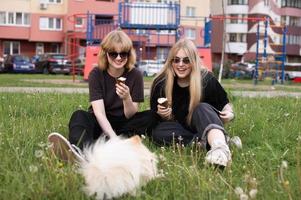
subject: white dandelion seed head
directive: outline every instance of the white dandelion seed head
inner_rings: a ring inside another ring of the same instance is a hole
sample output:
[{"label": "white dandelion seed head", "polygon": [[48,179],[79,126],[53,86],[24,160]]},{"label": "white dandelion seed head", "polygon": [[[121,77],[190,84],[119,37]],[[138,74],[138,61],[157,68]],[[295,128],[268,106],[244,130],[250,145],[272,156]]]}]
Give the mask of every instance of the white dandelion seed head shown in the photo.
[{"label": "white dandelion seed head", "polygon": [[47,146],[47,144],[43,142],[41,142],[37,145],[41,148],[43,148]]},{"label": "white dandelion seed head", "polygon": [[236,195],[240,195],[244,193],[242,188],[240,187],[236,187],[234,191]]},{"label": "white dandelion seed head", "polygon": [[34,173],[38,171],[38,167],[34,165],[30,165],[29,167],[29,171]]},{"label": "white dandelion seed head", "polygon": [[41,150],[36,150],[35,153],[34,153],[36,158],[41,158],[44,154],[45,153]]},{"label": "white dandelion seed head", "polygon": [[248,200],[249,198],[247,194],[243,193],[244,194],[240,194],[240,200]]},{"label": "white dandelion seed head", "polygon": [[249,195],[251,199],[255,199],[258,192],[257,189],[252,189],[249,191]]},{"label": "white dandelion seed head", "polygon": [[288,162],[284,160],[283,160],[281,164],[281,168],[286,169],[288,168]]},{"label": "white dandelion seed head", "polygon": [[180,135],[178,138],[179,141],[182,141],[183,139],[184,138]]}]

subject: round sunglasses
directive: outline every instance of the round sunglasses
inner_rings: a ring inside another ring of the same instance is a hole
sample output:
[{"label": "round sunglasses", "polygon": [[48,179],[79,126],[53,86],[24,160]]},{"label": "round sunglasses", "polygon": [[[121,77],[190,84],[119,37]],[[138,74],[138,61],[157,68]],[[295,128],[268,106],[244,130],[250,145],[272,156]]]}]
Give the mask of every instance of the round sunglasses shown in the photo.
[{"label": "round sunglasses", "polygon": [[112,59],[116,59],[118,56],[119,55],[121,59],[124,59],[128,57],[129,56],[129,52],[125,52],[124,50],[124,52],[120,52],[112,51],[113,52],[108,52],[109,57]]},{"label": "round sunglasses", "polygon": [[173,58],[172,62],[175,64],[179,64],[182,60],[182,63],[186,64],[190,64],[190,61],[188,57],[180,58],[181,57],[176,57],[174,58]]}]

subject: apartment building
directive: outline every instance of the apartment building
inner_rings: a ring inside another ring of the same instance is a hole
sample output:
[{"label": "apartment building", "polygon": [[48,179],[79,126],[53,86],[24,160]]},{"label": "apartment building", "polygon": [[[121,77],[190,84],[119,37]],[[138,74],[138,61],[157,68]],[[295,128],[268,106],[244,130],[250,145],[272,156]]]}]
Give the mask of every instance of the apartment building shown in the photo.
[{"label": "apartment building", "polygon": [[[285,49],[286,47],[286,62],[301,62],[301,1],[291,0],[215,0],[211,0],[211,11],[212,15],[223,15],[227,16],[226,21],[217,19],[212,21],[212,41],[211,46],[213,54],[213,62],[218,63],[221,58],[223,37],[221,37],[221,33],[225,30],[226,34],[224,47],[226,60],[238,61],[242,60],[249,61],[253,61],[256,59],[257,39],[259,43],[258,53],[262,58],[264,50],[268,56],[273,56],[277,57],[282,51],[283,45],[284,26],[287,26]],[[267,29],[265,29],[265,21],[257,21],[256,19],[266,17],[269,19]],[[258,31],[257,28],[259,22],[259,41],[256,35]],[[266,30],[266,37],[264,35]],[[266,38],[266,44],[264,42]]]},{"label": "apartment building", "polygon": [[47,0],[43,1],[37,0],[6,0],[1,2],[0,15],[0,55],[13,54],[19,54],[32,55],[47,52],[60,52],[62,48],[62,43],[64,36],[64,26],[67,9],[66,2],[63,0]]},{"label": "apartment building", "polygon": [[[177,3],[181,3],[180,16],[180,28],[176,29],[160,28],[156,30],[151,30],[152,34],[147,30],[137,27],[132,30],[127,30],[130,34],[135,46],[137,46],[137,51],[148,51],[147,56],[153,59],[165,58],[171,45],[175,42],[177,36],[187,37],[194,41],[199,46],[203,46],[203,34],[204,20],[198,16],[209,16],[209,0],[202,1],[202,5],[198,0],[190,0],[184,1],[172,0],[168,1],[162,0],[139,0],[135,1],[101,0],[3,0],[0,10],[0,56],[11,54],[22,54],[30,56],[47,52],[57,52],[70,53],[70,49],[75,41],[79,55],[83,55],[86,42],[89,19],[94,32],[93,37],[101,40],[107,32],[118,26],[118,15],[120,11],[118,7],[119,2],[138,3],[154,3],[159,4],[166,3],[170,4]],[[141,41],[147,41],[142,48],[138,46]],[[140,35],[147,35],[147,38],[141,39]],[[153,16],[147,16],[150,20]],[[145,13],[140,13],[140,15],[145,15]],[[106,29],[104,31],[97,29]]]}]

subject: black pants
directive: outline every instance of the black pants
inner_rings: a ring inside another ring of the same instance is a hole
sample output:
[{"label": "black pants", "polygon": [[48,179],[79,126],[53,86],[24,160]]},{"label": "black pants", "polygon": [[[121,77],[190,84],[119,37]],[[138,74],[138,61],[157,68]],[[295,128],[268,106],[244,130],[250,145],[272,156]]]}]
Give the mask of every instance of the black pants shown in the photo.
[{"label": "black pants", "polygon": [[224,126],[223,128],[223,123],[219,117],[217,111],[210,105],[206,103],[200,103],[195,109],[192,116],[191,124],[188,129],[183,127],[179,122],[173,121],[165,121],[158,124],[152,131],[152,138],[155,144],[160,145],[170,145],[174,143],[180,143],[186,145],[191,144],[192,141],[201,142],[202,146],[208,149],[210,148],[207,141],[207,136],[208,132],[212,129],[220,129],[225,133]]},{"label": "black pants", "polygon": [[[103,133],[103,132],[94,114],[83,110],[76,110],[72,115],[69,124],[69,140],[71,144],[74,144],[82,149],[84,145],[89,145],[99,138]],[[137,113],[129,119],[122,117],[107,116],[110,123],[117,135],[123,135],[128,136],[145,134],[146,130],[150,124],[151,118],[151,111],[144,111]]]}]

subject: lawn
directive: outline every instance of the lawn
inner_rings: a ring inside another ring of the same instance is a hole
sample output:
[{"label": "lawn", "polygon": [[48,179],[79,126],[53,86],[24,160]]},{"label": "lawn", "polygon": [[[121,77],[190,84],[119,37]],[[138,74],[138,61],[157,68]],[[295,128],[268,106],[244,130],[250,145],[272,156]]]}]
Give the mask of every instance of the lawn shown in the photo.
[{"label": "lawn", "polygon": [[[159,168],[164,172],[164,177],[154,180],[141,189],[136,199],[156,199],[161,200],[180,199],[211,199],[215,200],[234,199],[240,199],[236,193],[239,186],[245,194],[258,190],[256,199],[268,200],[299,199],[301,195],[301,101],[297,98],[242,98],[230,96],[235,108],[236,117],[234,121],[226,127],[230,135],[239,135],[243,143],[243,149],[239,150],[232,146],[233,160],[232,165],[223,171],[208,167],[203,164],[205,152],[201,151],[197,146],[183,148],[176,146],[166,148],[153,146],[148,139],[144,140],[145,144],[153,151],[166,159],[160,159]],[[0,199],[88,199],[81,189],[84,182],[82,176],[77,173],[76,166],[60,162],[49,154],[47,140],[47,135],[52,132],[59,132],[66,136],[68,132],[67,125],[72,112],[77,109],[88,109],[88,97],[84,94],[42,94],[0,93],[0,155],[1,159],[0,166]],[[141,110],[149,108],[146,102],[141,106]],[[121,199],[134,199],[130,196],[125,196]]]},{"label": "lawn", "polygon": [[[0,87],[61,87],[76,88],[74,87],[87,88],[88,86],[87,81],[84,81],[83,76],[75,76],[73,81],[73,76],[59,75],[30,74],[0,74]],[[285,84],[278,84],[272,85],[272,80],[267,78],[263,81],[259,81],[257,85],[254,85],[254,82],[251,80],[227,79],[222,79],[222,85],[227,89],[239,91],[246,91],[244,90],[253,91],[280,91],[301,92],[301,83],[285,82]],[[150,88],[151,83],[154,77],[144,77],[145,88]]]}]

